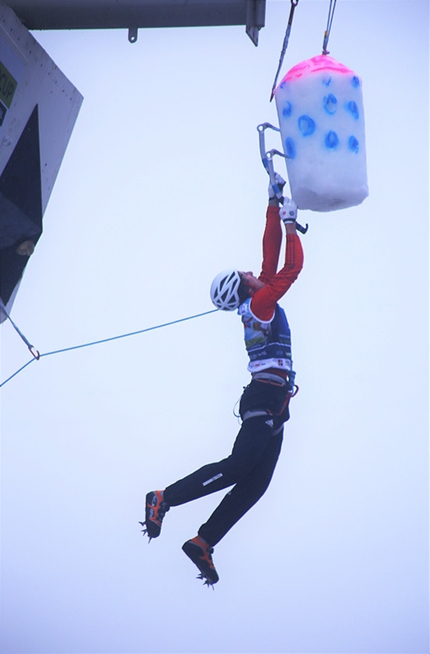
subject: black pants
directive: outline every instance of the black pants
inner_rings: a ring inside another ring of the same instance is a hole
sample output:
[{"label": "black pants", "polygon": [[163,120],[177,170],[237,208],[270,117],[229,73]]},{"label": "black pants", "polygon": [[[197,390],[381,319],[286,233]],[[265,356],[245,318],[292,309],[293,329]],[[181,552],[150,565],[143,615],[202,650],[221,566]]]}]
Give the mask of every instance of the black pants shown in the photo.
[{"label": "black pants", "polygon": [[176,506],[234,485],[233,489],[227,494],[206,523],[201,526],[197,533],[210,545],[215,546],[239,519],[259,500],[266,490],[271,480],[281,449],[283,437],[283,423],[289,418],[288,405],[290,394],[286,386],[280,386],[269,383],[253,380],[243,393],[240,404],[240,412],[243,422],[236,439],[230,456],[216,463],[206,465],[186,477],[167,487],[164,493],[164,499],[171,506]]}]

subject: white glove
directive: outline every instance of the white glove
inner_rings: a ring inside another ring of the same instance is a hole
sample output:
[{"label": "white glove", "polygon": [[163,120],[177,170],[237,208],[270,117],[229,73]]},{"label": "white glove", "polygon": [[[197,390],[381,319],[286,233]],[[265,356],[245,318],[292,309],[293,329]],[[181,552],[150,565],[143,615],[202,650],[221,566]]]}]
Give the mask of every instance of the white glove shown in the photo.
[{"label": "white glove", "polygon": [[294,223],[297,219],[297,206],[295,202],[291,199],[285,197],[284,202],[282,206],[279,211],[280,217],[284,224],[289,223]]}]

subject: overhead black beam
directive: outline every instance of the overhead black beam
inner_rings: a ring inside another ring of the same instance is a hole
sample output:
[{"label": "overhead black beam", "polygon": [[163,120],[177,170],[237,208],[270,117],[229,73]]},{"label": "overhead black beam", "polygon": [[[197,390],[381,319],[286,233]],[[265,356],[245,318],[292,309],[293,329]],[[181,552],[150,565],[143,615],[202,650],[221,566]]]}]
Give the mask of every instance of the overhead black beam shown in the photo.
[{"label": "overhead black beam", "polygon": [[247,33],[256,46],[258,42],[258,33],[265,23],[265,8],[266,0],[1,0],[11,8],[29,30],[96,29],[105,29],[124,28],[130,30],[130,34],[140,28],[186,27],[245,25]]},{"label": "overhead black beam", "polygon": [[38,109],[37,104],[0,178],[0,297],[6,307],[15,288],[19,281],[30,256],[42,232],[42,208]]}]

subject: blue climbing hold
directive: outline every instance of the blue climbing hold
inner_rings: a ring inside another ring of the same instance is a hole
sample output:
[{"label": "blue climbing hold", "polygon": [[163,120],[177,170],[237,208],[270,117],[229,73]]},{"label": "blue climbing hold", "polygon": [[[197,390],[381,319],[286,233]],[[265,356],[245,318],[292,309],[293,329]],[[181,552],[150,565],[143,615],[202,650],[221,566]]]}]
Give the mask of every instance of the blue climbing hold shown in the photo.
[{"label": "blue climbing hold", "polygon": [[294,142],[289,136],[285,141],[285,152],[288,158],[294,159],[296,155],[296,150]]},{"label": "blue climbing hold", "polygon": [[308,136],[312,135],[315,131],[316,125],[314,120],[310,116],[306,115],[302,115],[298,120],[298,125],[299,129],[303,136]]},{"label": "blue climbing hold", "polygon": [[357,105],[355,101],[351,101],[346,104],[346,109],[350,112],[354,119],[358,120],[359,118],[359,110]]},{"label": "blue climbing hold", "polygon": [[333,115],[336,112],[337,108],[337,99],[334,95],[330,93],[330,94],[324,97],[323,102],[324,109],[329,115]]},{"label": "blue climbing hold", "polygon": [[326,135],[325,140],[325,144],[327,148],[332,150],[336,148],[337,147],[339,143],[339,139],[335,131],[329,131]]},{"label": "blue climbing hold", "polygon": [[358,153],[359,149],[359,142],[356,137],[352,135],[352,136],[349,137],[348,142],[348,146],[351,151],[355,153]]},{"label": "blue climbing hold", "polygon": [[360,81],[358,77],[357,76],[353,76],[351,81],[352,85],[354,88],[358,88],[360,85]]},{"label": "blue climbing hold", "polygon": [[292,111],[292,106],[290,102],[288,101],[284,104],[283,108],[282,113],[284,117],[288,117],[291,115]]}]

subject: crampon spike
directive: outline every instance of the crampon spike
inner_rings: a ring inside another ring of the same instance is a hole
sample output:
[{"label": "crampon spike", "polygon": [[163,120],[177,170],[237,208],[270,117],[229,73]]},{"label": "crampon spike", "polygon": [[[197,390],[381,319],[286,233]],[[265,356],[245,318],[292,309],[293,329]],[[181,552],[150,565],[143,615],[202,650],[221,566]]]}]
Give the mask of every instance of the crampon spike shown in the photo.
[{"label": "crampon spike", "polygon": [[139,524],[143,527],[145,527],[141,530],[143,535],[144,536],[148,536],[148,545],[151,541],[153,539],[149,536],[148,531],[146,525],[146,523],[144,522],[139,521]]},{"label": "crampon spike", "polygon": [[203,574],[199,574],[196,578],[196,579],[201,580],[203,580],[203,585],[209,587],[207,588],[212,588],[212,590],[215,590],[214,585],[214,584],[209,581]]}]

